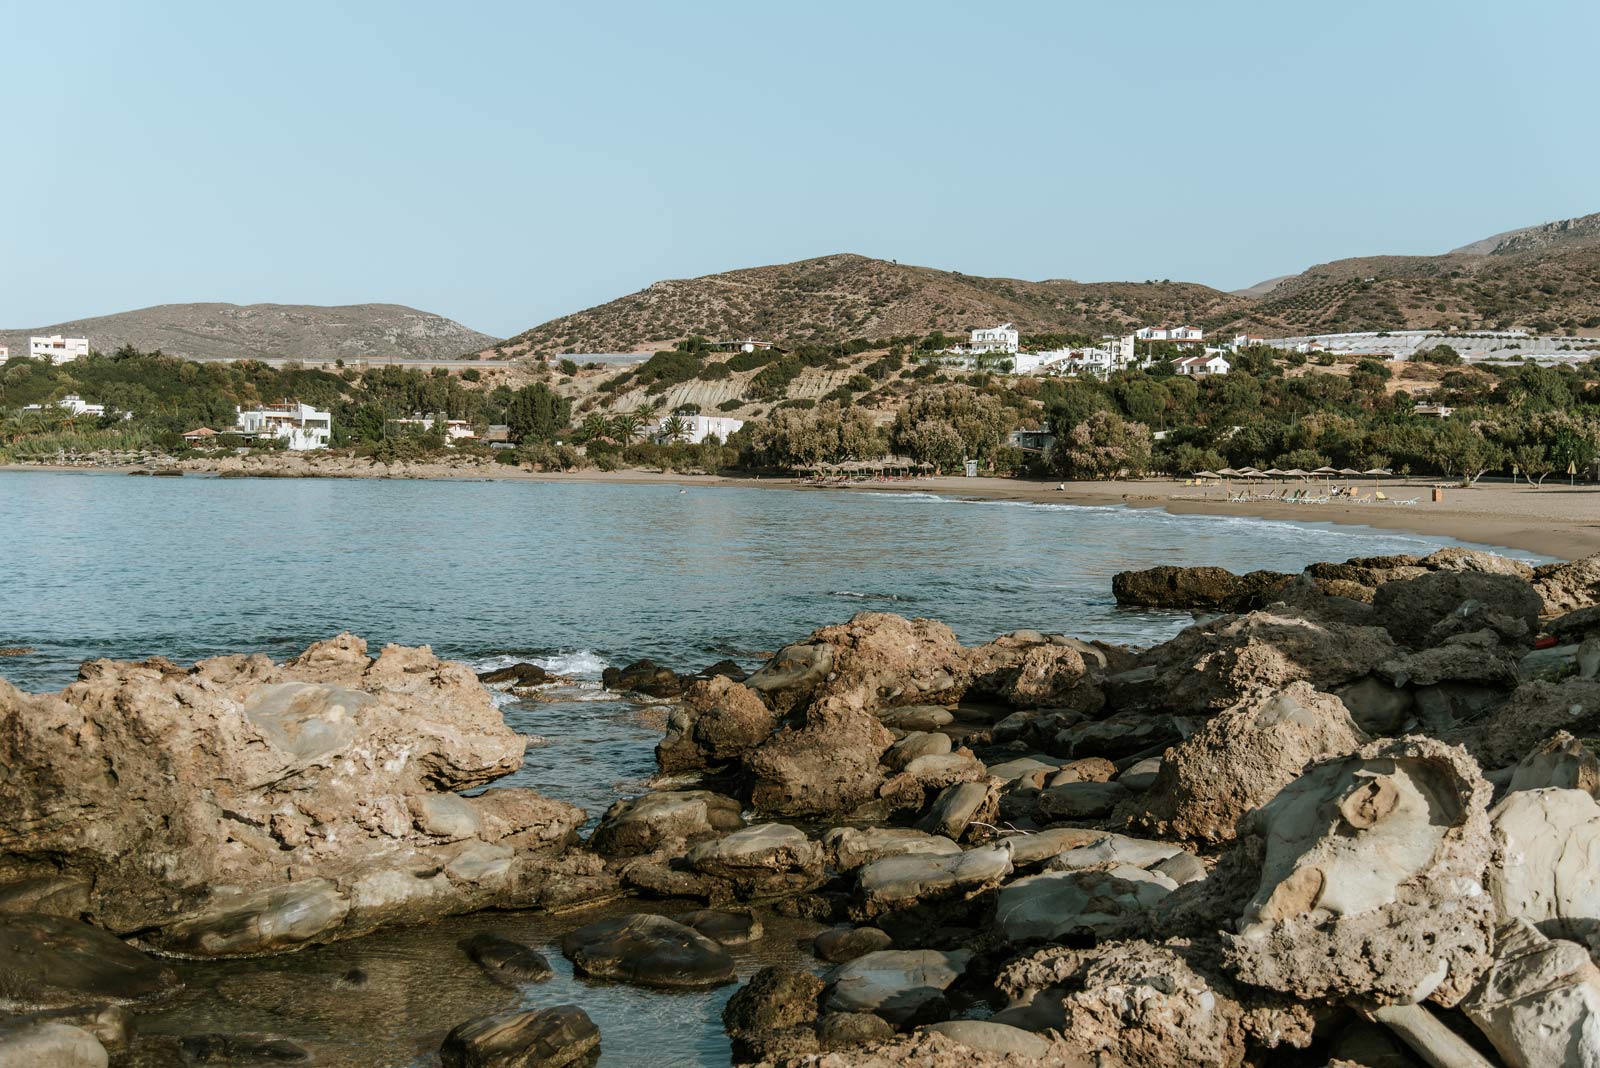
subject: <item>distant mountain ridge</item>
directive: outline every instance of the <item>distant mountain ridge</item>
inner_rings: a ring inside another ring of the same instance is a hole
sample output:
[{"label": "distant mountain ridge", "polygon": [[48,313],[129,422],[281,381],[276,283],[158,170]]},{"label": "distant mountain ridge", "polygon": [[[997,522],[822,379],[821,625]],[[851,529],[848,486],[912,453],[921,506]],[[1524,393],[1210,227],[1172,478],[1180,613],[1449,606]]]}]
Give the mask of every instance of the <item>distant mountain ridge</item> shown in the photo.
[{"label": "distant mountain ridge", "polygon": [[944,331],[951,334],[1008,321],[1028,333],[1119,333],[1139,325],[1194,323],[1222,336],[1238,331],[1272,335],[1411,328],[1470,329],[1525,328],[1541,332],[1600,331],[1600,219],[1600,213],[1494,235],[1440,256],[1379,255],[1332,261],[1230,293],[1193,283],[1040,281],[982,277],[847,254],[660,282],[613,301],[540,324],[498,345],[492,354],[509,356],[652,351],[694,334],[724,339],[751,336],[787,343],[828,342]]},{"label": "distant mountain ridge", "polygon": [[492,345],[496,339],[438,315],[394,304],[362,304],[339,306],[209,303],[164,305],[27,329],[0,330],[0,345],[8,346],[12,355],[27,354],[29,336],[59,334],[89,338],[92,347],[107,354],[128,343],[143,351],[156,350],[188,358],[248,358],[285,357],[311,360],[410,357],[454,357]]}]

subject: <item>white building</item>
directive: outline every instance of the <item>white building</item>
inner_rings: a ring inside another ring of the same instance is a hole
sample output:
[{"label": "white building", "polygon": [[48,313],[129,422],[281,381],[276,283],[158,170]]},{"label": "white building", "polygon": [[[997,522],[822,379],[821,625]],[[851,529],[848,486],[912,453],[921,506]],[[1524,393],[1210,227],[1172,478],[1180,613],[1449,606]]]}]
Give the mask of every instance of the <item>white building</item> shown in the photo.
[{"label": "white building", "polygon": [[1231,369],[1231,363],[1219,354],[1208,354],[1177,359],[1173,364],[1174,369],[1179,375],[1200,376],[1215,374],[1225,376]]},{"label": "white building", "polygon": [[236,432],[244,436],[258,438],[265,437],[283,440],[290,450],[301,451],[326,448],[331,437],[331,414],[302,403],[265,405],[253,410],[237,409],[238,422]]},{"label": "white building", "polygon": [[30,346],[29,355],[34,358],[49,358],[55,366],[67,363],[89,355],[89,344],[87,338],[68,338],[61,335],[54,335],[47,337],[30,337]]},{"label": "white building", "polygon": [[1204,333],[1202,329],[1190,326],[1164,327],[1146,327],[1136,330],[1133,336],[1136,340],[1182,343],[1197,343],[1203,341]]},{"label": "white building", "polygon": [[70,394],[57,401],[57,406],[65,409],[75,417],[86,416],[99,417],[105,415],[105,408],[103,404],[88,403],[83,401],[81,397],[76,394]]},{"label": "white building", "polygon": [[8,346],[0,345],[0,363],[6,362],[9,358],[9,350]]},{"label": "white building", "polygon": [[[713,436],[723,443],[744,425],[744,420],[727,417],[716,417],[697,414],[680,414],[675,416],[685,427],[684,432],[674,440],[694,444],[698,444]],[[663,427],[674,415],[661,419],[653,430],[653,437],[659,443],[666,443],[667,439]]]},{"label": "white building", "polygon": [[[455,419],[446,419],[444,435],[446,446],[454,446],[458,441],[476,439],[476,434],[470,421]],[[425,431],[433,431],[436,421],[435,416],[417,416],[406,418],[391,419],[392,424],[403,426],[419,426]]]},{"label": "white building", "polygon": [[1015,354],[1019,351],[1020,332],[1009,322],[996,327],[972,330],[970,336],[969,351],[975,354],[982,353],[994,353]]}]

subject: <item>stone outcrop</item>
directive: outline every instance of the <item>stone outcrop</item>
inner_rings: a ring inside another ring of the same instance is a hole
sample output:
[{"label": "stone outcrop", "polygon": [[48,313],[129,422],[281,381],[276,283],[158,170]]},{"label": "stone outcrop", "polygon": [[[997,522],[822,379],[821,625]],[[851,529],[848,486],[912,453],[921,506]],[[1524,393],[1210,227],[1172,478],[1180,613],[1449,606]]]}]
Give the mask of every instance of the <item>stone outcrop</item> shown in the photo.
[{"label": "stone outcrop", "polygon": [[1208,566],[1184,567],[1165,565],[1142,570],[1120,572],[1113,576],[1112,591],[1118,604],[1143,607],[1197,610],[1232,613],[1264,608],[1291,578],[1288,574],[1263,570],[1237,575],[1223,568]]},{"label": "stone outcrop", "polygon": [[1532,586],[1542,600],[1544,611],[1553,614],[1574,611],[1600,605],[1600,552],[1577,560],[1546,565],[1534,569]]},{"label": "stone outcrop", "polygon": [[734,980],[734,962],[725,949],[717,942],[684,925],[659,915],[639,913],[598,921],[570,932],[561,938],[561,950],[581,975],[665,989],[689,989],[719,986]]},{"label": "stone outcrop", "polygon": [[1481,983],[1462,1004],[1463,1011],[1491,1041],[1509,1068],[1541,1068],[1558,1065],[1591,1068],[1600,1064],[1600,972],[1583,946],[1570,941],[1549,940],[1528,924],[1518,920],[1497,931],[1495,959]]},{"label": "stone outcrop", "polygon": [[725,764],[740,758],[768,738],[778,726],[778,716],[750,689],[726,676],[716,676],[710,679],[694,681],[684,694],[683,702],[669,716],[667,733],[657,749],[657,759],[662,772],[668,774]]},{"label": "stone outcrop", "polygon": [[1600,801],[1585,790],[1546,788],[1512,791],[1495,807],[1490,817],[1497,854],[1488,874],[1488,887],[1500,922],[1524,921],[1549,937],[1600,941]]},{"label": "stone outcrop", "polygon": [[1232,840],[1240,817],[1271,800],[1281,788],[1298,778],[1310,763],[1350,753],[1366,741],[1339,698],[1317,691],[1305,682],[1295,682],[1280,691],[1254,695],[1209,719],[1195,734],[1167,751],[1149,791],[1130,805],[1133,826],[1163,836],[1214,843]]},{"label": "stone outcrop", "polygon": [[0,681],[0,807],[12,815],[0,828],[0,884],[65,875],[89,886],[84,912],[114,932],[138,931],[144,941],[176,953],[203,956],[268,952],[491,905],[534,905],[550,868],[584,818],[581,810],[522,789],[495,789],[465,800],[453,792],[489,783],[520,766],[524,747],[468,668],[437,659],[427,648],[388,647],[374,659],[360,639],[343,634],[279,666],[262,655],[218,657],[184,670],[164,660],[85,663],[78,681],[56,695],[26,695]]},{"label": "stone outcrop", "polygon": [[752,752],[745,763],[752,780],[750,801],[758,811],[777,816],[811,816],[847,813],[872,800],[885,779],[878,760],[895,741],[893,734],[875,717],[844,698],[831,697],[810,704],[799,727],[784,727]]},{"label": "stone outcrop", "polygon": [[966,652],[947,625],[928,619],[909,620],[893,614],[862,612],[843,624],[818,629],[804,642],[785,647],[745,683],[781,713],[806,702],[839,697],[847,707],[867,710],[913,704],[942,704],[959,699],[971,677],[965,665]]},{"label": "stone outcrop", "polygon": [[1347,757],[1315,765],[1252,815],[1239,846],[1260,859],[1260,882],[1238,919],[1238,934],[1228,937],[1232,969],[1245,982],[1301,998],[1362,997],[1377,1002],[1414,1002],[1428,997],[1451,1006],[1471,988],[1487,965],[1493,925],[1492,907],[1482,887],[1492,848],[1486,809],[1490,789],[1465,751],[1427,738],[1370,743]]}]

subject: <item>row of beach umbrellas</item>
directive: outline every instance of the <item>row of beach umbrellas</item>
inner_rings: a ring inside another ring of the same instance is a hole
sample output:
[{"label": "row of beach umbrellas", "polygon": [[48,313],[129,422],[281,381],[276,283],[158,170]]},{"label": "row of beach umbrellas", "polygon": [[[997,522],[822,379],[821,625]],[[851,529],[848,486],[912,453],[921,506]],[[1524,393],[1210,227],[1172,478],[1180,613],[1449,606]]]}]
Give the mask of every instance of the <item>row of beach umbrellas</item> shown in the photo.
[{"label": "row of beach umbrellas", "polygon": [[1297,468],[1285,470],[1274,468],[1262,470],[1251,467],[1241,469],[1225,468],[1218,471],[1197,471],[1193,477],[1201,479],[1267,478],[1358,477],[1387,477],[1393,475],[1390,469],[1376,468],[1362,471],[1351,468],[1338,469],[1331,467],[1323,467],[1310,471]]}]

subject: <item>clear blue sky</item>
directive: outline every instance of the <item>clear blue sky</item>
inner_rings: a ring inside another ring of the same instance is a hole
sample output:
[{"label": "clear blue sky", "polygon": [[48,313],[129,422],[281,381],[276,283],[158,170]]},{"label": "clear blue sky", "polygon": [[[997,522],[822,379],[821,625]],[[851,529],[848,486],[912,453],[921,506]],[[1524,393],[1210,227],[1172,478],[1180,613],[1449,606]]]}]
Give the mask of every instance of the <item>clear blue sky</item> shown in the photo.
[{"label": "clear blue sky", "polygon": [[502,336],[663,279],[847,251],[981,274],[1089,280],[1175,278],[1232,289],[1332,258],[1373,253],[1434,253],[1506,229],[1600,210],[1595,72],[1581,49],[1600,36],[1600,3],[1575,2],[1103,3],[844,2],[840,3],[66,3],[6,5],[7,64],[0,72],[0,132],[8,149],[0,183],[0,327],[23,327],[167,302],[409,303]]}]

